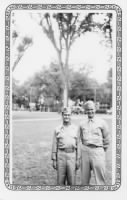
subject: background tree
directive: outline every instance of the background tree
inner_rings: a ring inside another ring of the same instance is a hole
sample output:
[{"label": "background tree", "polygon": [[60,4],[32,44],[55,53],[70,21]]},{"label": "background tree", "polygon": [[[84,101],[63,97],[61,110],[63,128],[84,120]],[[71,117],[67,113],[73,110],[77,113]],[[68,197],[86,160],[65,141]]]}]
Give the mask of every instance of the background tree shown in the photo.
[{"label": "background tree", "polygon": [[12,71],[14,71],[19,62],[28,48],[32,45],[33,41],[31,37],[29,36],[24,36],[26,35],[22,36],[21,34],[18,30],[16,22],[16,20],[13,20],[12,23],[13,27],[12,25],[13,32],[12,30],[12,41],[13,49],[16,53],[12,67]]},{"label": "background tree", "polygon": [[[19,106],[28,104],[28,100],[30,102],[38,102],[41,97],[45,98],[44,99],[44,105],[48,107],[52,107],[55,103],[60,103],[61,106],[62,104],[62,95],[63,87],[61,73],[59,66],[57,63],[51,63],[49,67],[47,66],[43,67],[41,71],[37,72],[34,76],[27,80],[23,85],[19,85],[17,81],[13,78],[13,103],[17,103]],[[69,69],[70,79],[69,99],[74,100],[72,101],[76,102],[78,98],[81,101],[85,102],[85,101],[90,99],[92,100],[96,100],[96,102],[100,102],[100,104],[108,104],[110,108],[112,105],[112,69],[110,69],[107,78],[107,82],[100,84],[94,79],[90,78],[90,74],[89,69],[85,69],[85,66],[84,69],[79,71],[74,71],[73,68]]]},{"label": "background tree", "polygon": [[107,78],[108,82],[108,87],[112,89],[112,68],[110,68],[108,72]]},{"label": "background tree", "polygon": [[61,75],[59,67],[56,63],[51,63],[49,67],[43,67],[43,68],[40,72],[36,73],[32,80],[32,86],[36,88],[37,91],[38,89],[38,96],[39,96],[43,93],[46,99],[48,97],[53,97],[55,101],[56,100],[61,100],[62,92],[63,88]]},{"label": "background tree", "polygon": [[96,80],[92,79],[89,77],[89,73],[85,72],[84,73],[81,69],[81,71],[75,72],[71,72],[71,82],[70,86],[71,85],[69,93],[70,93],[70,98],[75,101],[78,99],[80,99],[80,101],[84,101],[89,99],[94,100],[95,100],[95,93],[94,88],[98,88],[98,84]]},{"label": "background tree", "polygon": [[[76,40],[79,37],[83,34],[89,31],[96,31],[101,30],[107,38],[108,37],[110,42],[112,41],[112,37],[111,34],[112,30],[111,26],[112,14],[86,13],[88,14],[84,15],[77,13],[76,14],[72,13],[59,13],[51,15],[50,13],[46,13],[43,17],[40,13],[39,15],[40,21],[39,19],[39,24],[42,28],[44,32],[47,36],[53,45],[57,53],[58,57],[59,64],[61,71],[64,90],[64,106],[67,106],[68,102],[69,79],[69,60],[70,50],[73,44]],[[103,20],[99,21],[95,16],[100,15],[102,16]]]}]

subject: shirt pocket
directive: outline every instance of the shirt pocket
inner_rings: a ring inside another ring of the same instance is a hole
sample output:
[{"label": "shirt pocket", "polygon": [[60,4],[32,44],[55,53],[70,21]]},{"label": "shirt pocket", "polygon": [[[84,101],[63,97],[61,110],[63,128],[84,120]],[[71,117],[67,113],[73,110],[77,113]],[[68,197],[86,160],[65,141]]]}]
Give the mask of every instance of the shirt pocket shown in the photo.
[{"label": "shirt pocket", "polygon": [[98,126],[97,128],[93,129],[93,131],[92,131],[95,136],[100,136],[101,134],[101,130]]},{"label": "shirt pocket", "polygon": [[85,136],[89,134],[89,132],[87,128],[83,127],[82,128],[82,136]]},{"label": "shirt pocket", "polygon": [[58,131],[56,134],[56,138],[58,139],[63,138],[63,132],[62,131]]},{"label": "shirt pocket", "polygon": [[70,137],[76,139],[77,137],[77,133],[74,129],[74,131],[70,131],[72,132],[69,134]]}]

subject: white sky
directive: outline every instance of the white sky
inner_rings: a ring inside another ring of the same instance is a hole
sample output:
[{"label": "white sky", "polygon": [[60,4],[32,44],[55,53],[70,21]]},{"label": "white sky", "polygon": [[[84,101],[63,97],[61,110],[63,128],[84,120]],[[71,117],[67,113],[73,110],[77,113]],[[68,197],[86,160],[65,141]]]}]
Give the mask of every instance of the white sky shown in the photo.
[{"label": "white sky", "polygon": [[[34,74],[35,72],[40,71],[43,66],[45,66],[49,65],[52,61],[57,60],[57,56],[53,46],[52,45],[48,38],[46,37],[41,28],[36,22],[37,21],[32,20],[29,15],[28,12],[22,11],[15,12],[16,21],[17,22],[19,31],[23,37],[24,36],[27,35],[32,37],[33,39],[33,45],[27,49],[27,50],[22,58],[18,64],[14,72],[13,73],[13,77],[17,80],[19,80],[21,84],[22,83]],[[87,33],[76,41],[73,46],[70,55],[70,64],[73,65],[78,71],[78,68],[85,64],[89,65],[93,67],[93,71],[91,75],[93,77],[100,83],[105,82],[107,77],[107,72],[109,68],[109,64],[106,59],[107,57],[107,53],[105,48],[100,45],[99,46],[100,35],[95,33]],[[11,48],[11,67],[13,62],[15,52],[15,48]]]}]

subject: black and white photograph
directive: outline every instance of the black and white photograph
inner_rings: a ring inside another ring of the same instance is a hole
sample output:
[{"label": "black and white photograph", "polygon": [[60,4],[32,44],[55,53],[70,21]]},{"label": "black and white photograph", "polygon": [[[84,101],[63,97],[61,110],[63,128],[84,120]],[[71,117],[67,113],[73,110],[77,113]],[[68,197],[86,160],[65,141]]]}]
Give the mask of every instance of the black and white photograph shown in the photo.
[{"label": "black and white photograph", "polygon": [[105,4],[101,5],[97,4],[85,5],[58,4],[54,5],[38,4],[12,4],[7,7],[5,14],[5,101],[4,114],[5,118],[4,155],[4,181],[7,188],[11,190],[22,190],[27,191],[44,190],[100,191],[113,191],[118,190],[121,185],[121,134],[122,112],[122,12],[120,7],[114,4]]}]

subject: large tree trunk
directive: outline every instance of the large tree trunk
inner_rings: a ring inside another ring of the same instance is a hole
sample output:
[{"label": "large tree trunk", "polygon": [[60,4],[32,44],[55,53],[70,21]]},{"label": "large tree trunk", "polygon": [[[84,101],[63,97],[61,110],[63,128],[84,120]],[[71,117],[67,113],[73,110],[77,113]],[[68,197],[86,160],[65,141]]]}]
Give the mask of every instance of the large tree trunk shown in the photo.
[{"label": "large tree trunk", "polygon": [[65,66],[64,80],[63,78],[64,82],[63,85],[64,83],[63,96],[63,106],[66,107],[68,106],[69,90],[69,72],[68,65]]},{"label": "large tree trunk", "polygon": [[68,105],[68,84],[66,83],[64,84],[63,95],[63,107],[67,107]]},{"label": "large tree trunk", "polygon": [[68,64],[69,58],[69,51],[68,44],[68,40],[66,40],[66,53],[65,64],[64,68],[65,66],[65,77],[64,81],[65,79],[64,92],[64,99],[65,97],[64,102],[64,106],[67,107],[68,106],[68,102],[69,94],[68,95],[69,91],[69,68]]},{"label": "large tree trunk", "polygon": [[58,53],[59,63],[61,71],[62,79],[64,88],[63,86],[63,107],[67,107],[68,105],[68,98],[69,94],[68,96],[69,90],[69,68],[68,64],[69,56],[69,50],[66,44],[66,53],[65,62],[63,65],[62,59],[62,55],[60,50]]},{"label": "large tree trunk", "polygon": [[63,96],[62,101],[63,99],[63,107],[67,107],[68,105],[68,93],[69,89],[68,82],[68,74],[69,72],[68,67],[68,63],[65,65],[63,65],[61,57],[61,55],[59,55],[59,63],[61,71],[63,86]]}]

